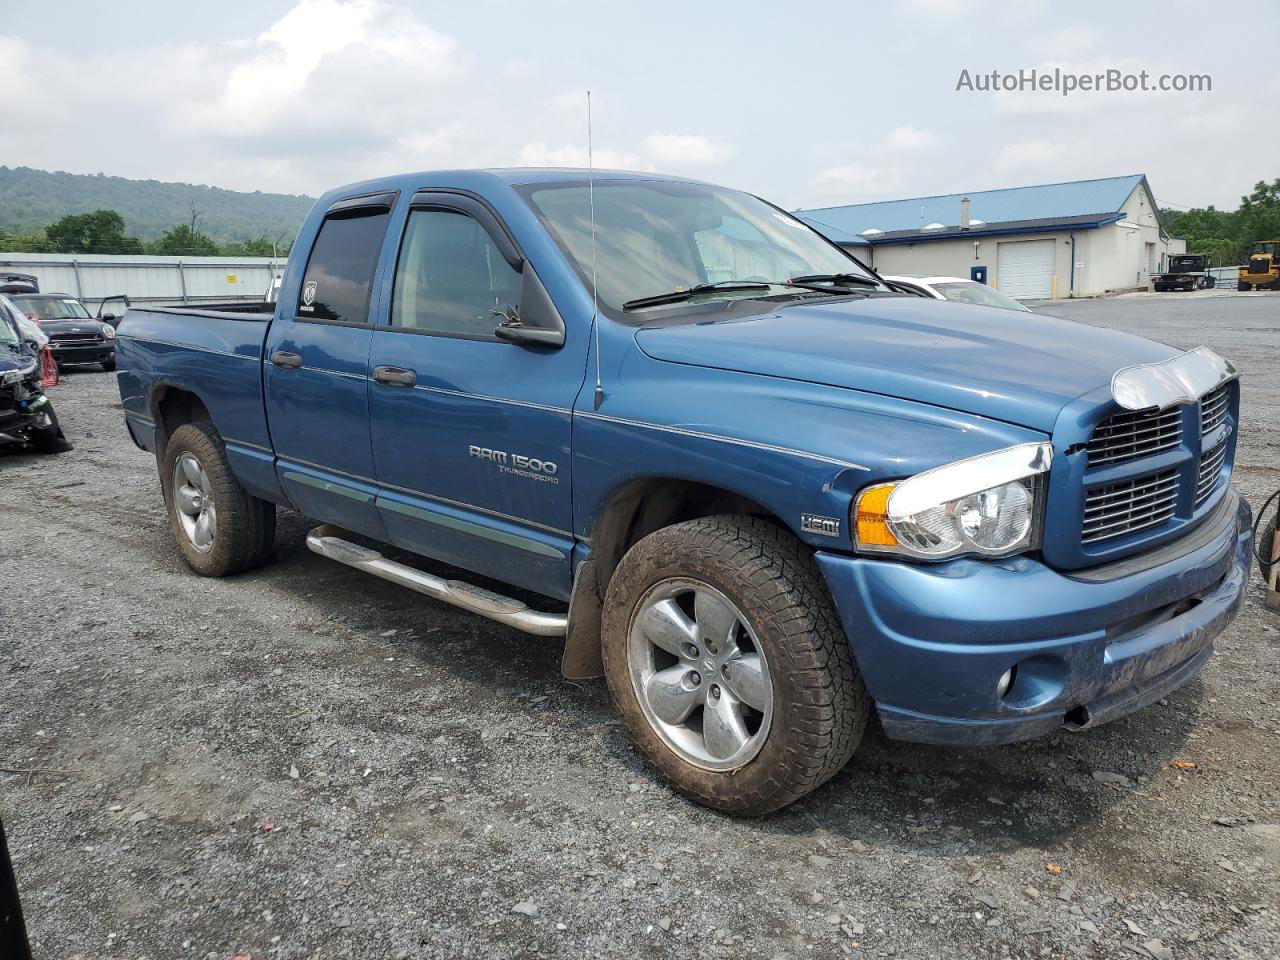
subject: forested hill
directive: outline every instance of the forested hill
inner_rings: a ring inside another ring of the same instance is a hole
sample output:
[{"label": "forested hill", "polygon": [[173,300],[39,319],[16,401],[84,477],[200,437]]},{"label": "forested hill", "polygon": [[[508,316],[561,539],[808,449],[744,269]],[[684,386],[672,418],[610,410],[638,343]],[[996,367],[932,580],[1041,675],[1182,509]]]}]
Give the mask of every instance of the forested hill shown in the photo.
[{"label": "forested hill", "polygon": [[204,235],[221,242],[243,241],[265,236],[291,240],[314,200],[308,196],[234,191],[200,185],[43,171],[30,168],[0,166],[0,234],[33,234],[65,216],[103,210],[116,210],[124,219],[126,232],[145,241],[155,240],[177,224],[191,221],[193,204],[199,215],[199,229]]}]

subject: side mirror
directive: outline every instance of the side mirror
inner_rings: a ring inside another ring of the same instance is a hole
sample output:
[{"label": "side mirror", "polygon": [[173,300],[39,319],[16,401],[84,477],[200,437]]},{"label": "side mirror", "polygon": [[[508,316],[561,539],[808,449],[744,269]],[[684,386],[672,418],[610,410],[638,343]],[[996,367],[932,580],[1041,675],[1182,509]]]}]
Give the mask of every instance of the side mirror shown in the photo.
[{"label": "side mirror", "polygon": [[566,328],[562,317],[530,264],[526,261],[522,270],[521,301],[519,312],[512,308],[498,314],[504,318],[496,327],[494,333],[499,339],[519,345],[557,349],[565,346]]},{"label": "side mirror", "polygon": [[98,319],[113,326],[114,327],[119,322],[116,314],[108,312],[109,313],[102,314]]}]

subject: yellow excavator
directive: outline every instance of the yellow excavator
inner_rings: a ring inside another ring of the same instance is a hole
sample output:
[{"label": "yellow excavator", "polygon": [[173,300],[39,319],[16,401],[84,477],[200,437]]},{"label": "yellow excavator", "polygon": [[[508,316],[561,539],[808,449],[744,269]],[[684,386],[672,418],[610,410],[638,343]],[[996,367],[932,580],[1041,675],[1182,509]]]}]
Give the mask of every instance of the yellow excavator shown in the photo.
[{"label": "yellow excavator", "polygon": [[1238,273],[1238,290],[1280,289],[1280,241],[1259,241],[1252,246],[1248,262],[1240,267]]}]

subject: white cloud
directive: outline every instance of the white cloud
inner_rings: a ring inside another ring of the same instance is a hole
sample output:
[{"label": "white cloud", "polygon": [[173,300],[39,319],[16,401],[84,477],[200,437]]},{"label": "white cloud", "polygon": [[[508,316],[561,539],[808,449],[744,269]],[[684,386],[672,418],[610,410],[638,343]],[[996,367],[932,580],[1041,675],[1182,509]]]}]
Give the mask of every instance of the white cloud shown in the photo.
[{"label": "white cloud", "polygon": [[647,137],[644,144],[647,152],[659,169],[681,170],[714,166],[723,163],[733,156],[733,147],[726,142],[697,135],[654,132]]},{"label": "white cloud", "polygon": [[909,126],[900,126],[891,131],[885,142],[885,146],[891,150],[901,152],[912,152],[930,149],[938,144],[938,138],[930,132]]},{"label": "white cloud", "polygon": [[1002,173],[1036,172],[1044,170],[1052,166],[1062,153],[1062,148],[1045,140],[1033,140],[1006,145],[999,153],[995,162],[995,168]]},{"label": "white cloud", "polygon": [[1071,26],[1060,29],[1049,36],[1046,45],[1046,49],[1049,55],[1056,58],[1067,59],[1086,57],[1093,54],[1098,44],[1098,36],[1091,30],[1083,27]]},{"label": "white cloud", "polygon": [[[583,142],[576,144],[572,143],[550,146],[543,142],[526,143],[520,150],[514,165],[533,167],[566,167],[587,168],[589,157],[584,135]],[[653,169],[636,154],[605,147],[594,149],[591,159],[597,169]]]}]

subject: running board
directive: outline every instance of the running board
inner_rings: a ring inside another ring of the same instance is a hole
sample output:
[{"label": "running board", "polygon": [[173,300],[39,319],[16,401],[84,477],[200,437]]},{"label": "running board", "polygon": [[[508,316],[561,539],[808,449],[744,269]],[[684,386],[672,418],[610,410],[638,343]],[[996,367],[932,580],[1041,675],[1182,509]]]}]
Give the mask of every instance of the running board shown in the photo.
[{"label": "running board", "polygon": [[316,553],[362,571],[403,586],[422,594],[534,635],[548,637],[564,637],[567,631],[568,615],[536,612],[523,602],[461,581],[444,579],[388,559],[376,550],[356,544],[337,535],[346,532],[328,524],[310,530],[306,539],[307,547]]}]

